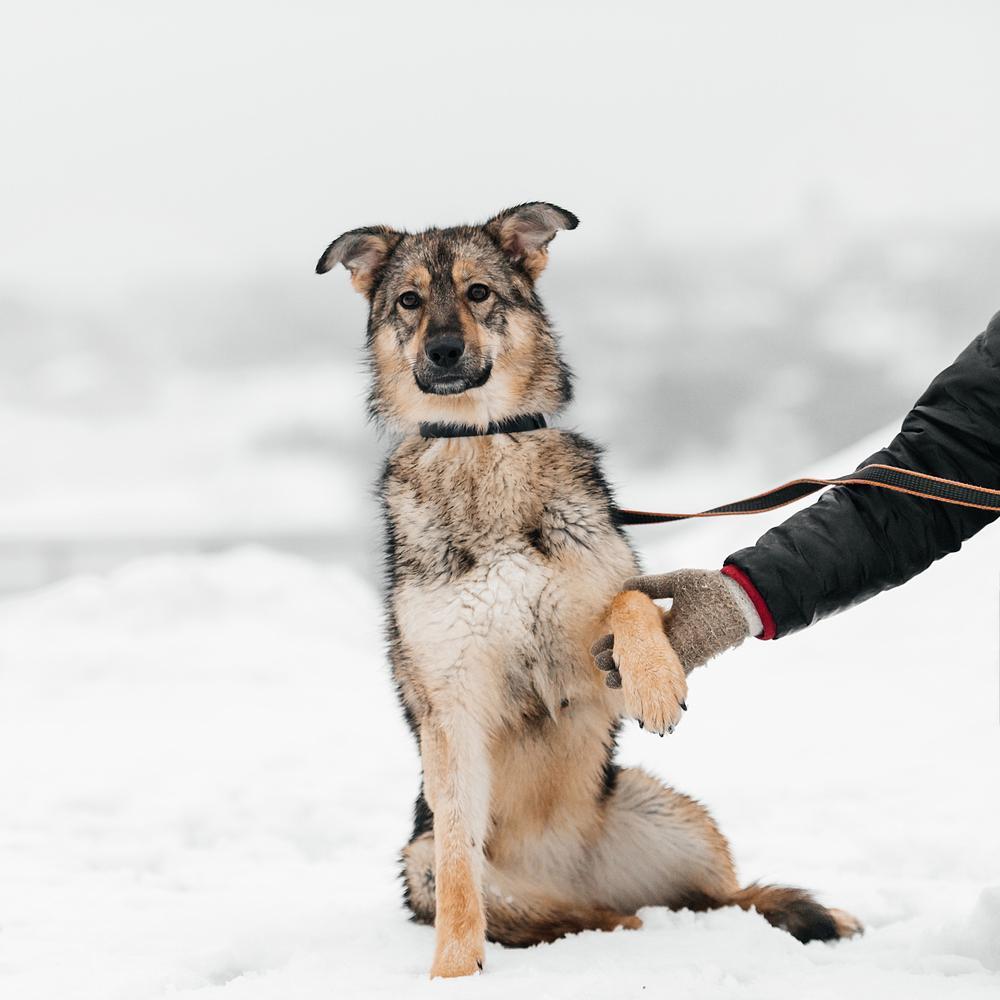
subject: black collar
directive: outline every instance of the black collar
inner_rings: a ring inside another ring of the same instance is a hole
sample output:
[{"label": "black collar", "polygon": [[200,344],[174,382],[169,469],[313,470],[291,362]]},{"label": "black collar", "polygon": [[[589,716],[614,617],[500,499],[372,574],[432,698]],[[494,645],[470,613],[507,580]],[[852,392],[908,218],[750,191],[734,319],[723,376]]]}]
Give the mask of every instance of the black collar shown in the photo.
[{"label": "black collar", "polygon": [[422,438],[446,438],[516,433],[542,429],[547,426],[544,415],[538,413],[511,417],[498,422],[492,422],[485,428],[444,423],[421,423],[420,434]]}]

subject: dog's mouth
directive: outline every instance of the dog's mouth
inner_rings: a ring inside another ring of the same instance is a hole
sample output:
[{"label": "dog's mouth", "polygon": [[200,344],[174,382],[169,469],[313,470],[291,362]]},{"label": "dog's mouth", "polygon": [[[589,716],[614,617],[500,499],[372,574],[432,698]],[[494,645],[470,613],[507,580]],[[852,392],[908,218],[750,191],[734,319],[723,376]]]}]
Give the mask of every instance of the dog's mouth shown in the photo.
[{"label": "dog's mouth", "polygon": [[488,361],[478,372],[455,371],[433,372],[414,370],[414,378],[419,389],[426,394],[445,395],[453,395],[484,386],[488,381],[492,372],[492,362]]}]

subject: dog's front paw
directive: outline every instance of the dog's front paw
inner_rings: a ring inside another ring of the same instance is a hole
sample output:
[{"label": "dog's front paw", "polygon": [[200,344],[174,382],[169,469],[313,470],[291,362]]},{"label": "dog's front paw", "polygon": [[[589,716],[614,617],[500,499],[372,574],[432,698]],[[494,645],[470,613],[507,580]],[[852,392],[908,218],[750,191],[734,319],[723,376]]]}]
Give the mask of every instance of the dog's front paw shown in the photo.
[{"label": "dog's front paw", "polygon": [[685,672],[664,631],[661,611],[646,595],[636,591],[619,593],[612,602],[609,614],[609,622],[614,639],[610,654],[615,668],[620,676],[626,713],[639,721],[641,726],[660,735],[674,730],[686,708],[687,685]]},{"label": "dog's front paw", "polygon": [[482,934],[471,933],[457,938],[451,938],[446,941],[439,941],[430,973],[431,978],[453,978],[473,975],[482,971],[484,960],[484,946]]}]

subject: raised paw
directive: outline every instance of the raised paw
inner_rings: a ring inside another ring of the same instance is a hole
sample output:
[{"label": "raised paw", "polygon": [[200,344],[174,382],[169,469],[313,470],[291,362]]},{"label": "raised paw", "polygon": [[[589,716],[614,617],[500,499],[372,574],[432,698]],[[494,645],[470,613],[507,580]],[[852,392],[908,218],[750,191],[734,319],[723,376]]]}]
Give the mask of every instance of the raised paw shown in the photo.
[{"label": "raised paw", "polygon": [[593,650],[599,666],[609,670],[608,687],[621,687],[624,698],[626,714],[636,719],[643,728],[661,735],[673,731],[686,709],[687,682],[685,673],[663,629],[662,613],[649,597],[637,591],[624,591],[613,599],[608,618],[614,641],[599,640]]}]

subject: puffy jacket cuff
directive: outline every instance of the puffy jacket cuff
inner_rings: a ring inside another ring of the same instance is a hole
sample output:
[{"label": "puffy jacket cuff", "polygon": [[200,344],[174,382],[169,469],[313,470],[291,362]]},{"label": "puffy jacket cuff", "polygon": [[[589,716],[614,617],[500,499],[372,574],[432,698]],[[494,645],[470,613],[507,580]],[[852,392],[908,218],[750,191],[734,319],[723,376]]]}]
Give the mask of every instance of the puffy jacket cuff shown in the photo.
[{"label": "puffy jacket cuff", "polygon": [[775,638],[777,630],[775,621],[763,597],[746,574],[738,567],[732,564],[725,564],[721,571],[726,576],[738,584],[749,599],[761,621],[762,630],[756,637],[766,640]]}]

